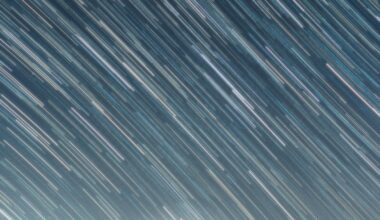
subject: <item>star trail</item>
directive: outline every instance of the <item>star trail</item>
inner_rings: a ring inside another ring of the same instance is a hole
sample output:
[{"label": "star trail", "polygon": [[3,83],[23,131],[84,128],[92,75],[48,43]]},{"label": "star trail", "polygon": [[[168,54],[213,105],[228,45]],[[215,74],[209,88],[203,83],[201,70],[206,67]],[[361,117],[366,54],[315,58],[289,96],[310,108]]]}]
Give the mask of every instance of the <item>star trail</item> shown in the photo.
[{"label": "star trail", "polygon": [[377,0],[117,0],[0,0],[0,219],[166,220],[321,219],[380,219],[380,4]]}]

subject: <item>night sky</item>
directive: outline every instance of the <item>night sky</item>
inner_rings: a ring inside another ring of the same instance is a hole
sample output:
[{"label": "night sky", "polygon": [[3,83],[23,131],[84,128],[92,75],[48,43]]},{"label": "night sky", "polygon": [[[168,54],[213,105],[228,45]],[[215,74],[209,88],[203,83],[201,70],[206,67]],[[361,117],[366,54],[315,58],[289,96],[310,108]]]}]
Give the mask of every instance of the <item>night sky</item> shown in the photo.
[{"label": "night sky", "polygon": [[380,220],[380,1],[373,0],[0,0],[0,219],[115,220],[226,220],[263,219]]}]

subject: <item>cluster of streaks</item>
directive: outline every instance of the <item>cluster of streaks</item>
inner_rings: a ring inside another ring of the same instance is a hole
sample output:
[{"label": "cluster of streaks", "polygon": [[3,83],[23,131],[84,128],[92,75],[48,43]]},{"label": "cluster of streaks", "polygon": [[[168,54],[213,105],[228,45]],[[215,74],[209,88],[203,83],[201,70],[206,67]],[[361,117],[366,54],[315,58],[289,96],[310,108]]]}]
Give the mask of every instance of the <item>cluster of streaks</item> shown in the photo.
[{"label": "cluster of streaks", "polygon": [[207,219],[380,219],[380,3],[375,0],[130,0],[0,0],[0,219],[150,219]]}]

